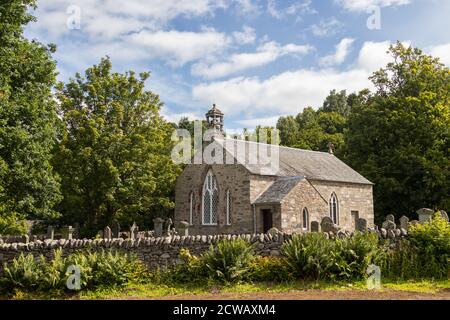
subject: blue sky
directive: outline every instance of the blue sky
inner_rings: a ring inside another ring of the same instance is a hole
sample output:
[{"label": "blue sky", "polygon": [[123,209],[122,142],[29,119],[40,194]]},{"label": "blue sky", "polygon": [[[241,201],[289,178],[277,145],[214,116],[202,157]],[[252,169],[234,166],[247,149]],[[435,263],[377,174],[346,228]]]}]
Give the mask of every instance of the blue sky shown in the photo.
[{"label": "blue sky", "polygon": [[[152,72],[146,88],[159,94],[165,105],[161,112],[169,121],[177,121],[182,115],[200,119],[215,102],[225,114],[226,127],[230,129],[251,128],[258,124],[274,125],[278,116],[297,113],[307,106],[318,108],[330,89],[346,89],[350,92],[371,87],[368,76],[389,61],[386,51],[389,44],[398,40],[421,48],[426,52],[440,57],[445,64],[450,65],[450,1],[444,0],[181,0],[38,0],[37,22],[29,25],[26,30],[27,36],[45,43],[54,42],[59,49],[55,55],[61,80],[65,80],[99,61],[105,55],[110,55],[115,69],[120,72],[130,70]],[[369,26],[367,20],[379,22],[377,29]],[[377,12],[380,19],[373,20]]]}]

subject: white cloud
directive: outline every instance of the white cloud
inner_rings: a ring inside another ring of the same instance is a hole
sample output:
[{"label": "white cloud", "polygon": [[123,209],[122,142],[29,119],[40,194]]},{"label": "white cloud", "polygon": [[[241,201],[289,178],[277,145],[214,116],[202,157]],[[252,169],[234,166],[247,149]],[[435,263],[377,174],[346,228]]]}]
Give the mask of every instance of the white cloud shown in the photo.
[{"label": "white cloud", "polygon": [[312,14],[317,12],[311,7],[312,1],[308,0],[298,1],[283,9],[279,9],[277,4],[277,0],[267,0],[267,12],[273,17],[277,19],[282,19],[288,16],[299,14]]},{"label": "white cloud", "polygon": [[329,18],[320,20],[318,24],[314,24],[310,26],[307,30],[311,31],[315,36],[322,37],[331,36],[336,34],[341,31],[343,25],[340,21],[333,17]]},{"label": "white cloud", "polygon": [[145,50],[148,58],[162,58],[168,61],[174,66],[180,66],[188,62],[197,60],[201,58],[213,55],[224,50],[229,45],[231,40],[225,34],[217,32],[214,30],[208,29],[201,32],[186,32],[173,30],[169,31],[161,31],[153,32],[144,30],[138,33],[133,34],[128,37],[127,41],[131,45],[140,47]]},{"label": "white cloud", "polygon": [[224,81],[198,85],[193,88],[193,98],[203,103],[208,103],[212,99],[218,102],[225,113],[232,114],[240,113],[244,110],[248,115],[266,113],[297,113],[307,105],[320,106],[331,89],[354,91],[371,86],[366,71],[358,69],[342,72],[331,70],[321,70],[317,71],[301,69],[297,71],[288,71],[272,77],[266,80],[261,80],[257,77],[249,78],[239,77]]},{"label": "white cloud", "polygon": [[308,45],[301,45],[289,44],[281,47],[278,43],[271,41],[273,42],[268,42],[258,47],[256,53],[243,53],[233,54],[227,61],[209,64],[204,62],[197,63],[192,68],[192,74],[198,76],[211,79],[222,77],[252,68],[262,66],[274,61],[285,55],[305,55],[314,49]]},{"label": "white cloud", "polygon": [[[268,117],[262,118],[256,118],[240,120],[235,121],[245,127],[250,128],[255,127],[259,125],[264,126],[271,126],[275,127],[278,120],[281,115],[279,116]],[[242,129],[240,133],[242,133]]]},{"label": "white cloud", "polygon": [[429,47],[424,50],[433,56],[438,57],[440,58],[442,63],[447,64],[445,65],[450,66],[450,43],[446,44]]},{"label": "white cloud", "polygon": [[335,2],[342,6],[346,9],[350,11],[364,11],[368,10],[372,7],[377,6],[382,7],[397,6],[409,4],[413,0],[335,0]]},{"label": "white cloud", "polygon": [[256,36],[255,29],[252,28],[248,26],[244,26],[242,32],[233,32],[233,36],[235,40],[238,44],[250,44],[255,42],[256,38]]},{"label": "white cloud", "polygon": [[338,65],[343,63],[348,55],[351,49],[351,47],[354,41],[354,39],[349,38],[345,38],[340,41],[340,43],[336,45],[336,49],[334,54],[323,57],[319,60],[319,64],[326,67]]}]

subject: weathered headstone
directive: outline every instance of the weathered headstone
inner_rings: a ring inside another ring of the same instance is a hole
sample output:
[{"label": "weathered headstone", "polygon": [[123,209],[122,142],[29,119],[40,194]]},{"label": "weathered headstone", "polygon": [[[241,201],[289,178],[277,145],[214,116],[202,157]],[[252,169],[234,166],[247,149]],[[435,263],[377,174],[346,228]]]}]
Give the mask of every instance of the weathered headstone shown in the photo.
[{"label": "weathered headstone", "polygon": [[311,221],[311,232],[319,232],[319,222],[317,221]]},{"label": "weathered headstone", "polygon": [[446,219],[444,220],[449,221],[449,217],[446,211],[442,210],[440,210],[440,212],[441,218]]},{"label": "weathered headstone", "polygon": [[75,230],[72,226],[68,226],[67,231],[67,239],[69,240],[73,239],[73,234]]},{"label": "weathered headstone", "polygon": [[356,227],[357,231],[363,232],[367,231],[367,220],[362,218],[359,218],[357,221],[357,225]]},{"label": "weathered headstone", "polygon": [[274,236],[279,234],[280,232],[277,228],[273,227],[274,228],[269,229],[266,233],[271,236],[273,237]]},{"label": "weathered headstone", "polygon": [[153,220],[154,224],[154,236],[156,237],[160,237],[162,236],[163,224],[164,220],[160,218],[156,218]]},{"label": "weathered headstone", "polygon": [[112,232],[110,227],[108,225],[106,228],[105,226],[103,233],[103,237],[104,239],[108,239],[108,240],[112,239]]},{"label": "weathered headstone", "polygon": [[332,231],[333,227],[333,222],[331,218],[329,217],[323,217],[320,225],[321,227],[321,231],[324,232],[328,232]]},{"label": "weathered headstone", "polygon": [[386,220],[382,223],[382,228],[387,230],[392,230],[396,229],[396,225],[394,216],[391,214],[390,214],[386,216]]},{"label": "weathered headstone", "polygon": [[189,226],[190,226],[188,222],[184,221],[180,221],[179,223],[178,221],[176,228],[180,236],[188,236],[189,234]]},{"label": "weathered headstone", "polygon": [[138,229],[138,228],[135,222],[134,222],[132,226],[130,228],[130,238],[133,239],[137,239]]},{"label": "weathered headstone", "polygon": [[395,223],[395,216],[392,214],[388,214],[386,217],[386,221],[391,221]]},{"label": "weathered headstone", "polygon": [[169,217],[166,221],[166,229],[165,234],[166,236],[170,236],[171,235],[171,231],[173,223],[172,219],[170,218]]},{"label": "weathered headstone", "polygon": [[120,224],[117,222],[112,225],[112,232],[113,238],[119,238],[120,232]]},{"label": "weathered headstone", "polygon": [[53,226],[48,226],[47,229],[46,239],[48,239],[53,240],[54,238],[54,230]]},{"label": "weathered headstone", "polygon": [[422,209],[417,210],[417,213],[419,218],[419,222],[422,223],[431,220],[432,217],[434,212],[432,209],[424,208],[420,208]]},{"label": "weathered headstone", "polygon": [[403,216],[399,219],[400,223],[400,228],[403,229],[408,230],[409,220],[409,218],[405,216]]}]

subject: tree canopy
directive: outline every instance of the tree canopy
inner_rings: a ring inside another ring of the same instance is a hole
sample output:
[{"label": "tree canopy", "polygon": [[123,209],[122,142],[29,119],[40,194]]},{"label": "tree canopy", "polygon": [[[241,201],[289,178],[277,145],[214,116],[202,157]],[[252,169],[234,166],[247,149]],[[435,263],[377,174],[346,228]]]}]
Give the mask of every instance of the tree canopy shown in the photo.
[{"label": "tree canopy", "polygon": [[23,34],[23,27],[35,18],[29,14],[28,9],[35,6],[35,1],[27,1],[11,0],[0,3],[0,217],[7,216],[6,220],[10,222],[20,218],[37,218],[44,219],[58,217],[57,213],[53,208],[61,199],[58,176],[54,174],[50,163],[53,148],[56,142],[57,128],[58,119],[56,113],[56,105],[51,91],[56,79],[55,62],[51,56],[55,49],[52,45],[48,46],[26,39]]},{"label": "tree canopy", "polygon": [[58,85],[57,90],[57,97],[59,101],[59,110],[66,128],[54,160],[55,166],[62,179],[62,192],[64,197],[59,207],[66,223],[80,222],[84,234],[91,235],[115,221],[130,225],[134,220],[142,226],[149,225],[151,218],[168,212],[174,207],[173,196],[174,185],[179,169],[171,160],[170,153],[172,146],[170,139],[173,127],[159,116],[159,110],[162,104],[157,95],[145,89],[145,82],[149,76],[148,72],[138,75],[131,71],[121,74],[112,72],[112,66],[109,58],[104,58],[99,64],[87,69],[84,77],[78,74],[67,83]]}]

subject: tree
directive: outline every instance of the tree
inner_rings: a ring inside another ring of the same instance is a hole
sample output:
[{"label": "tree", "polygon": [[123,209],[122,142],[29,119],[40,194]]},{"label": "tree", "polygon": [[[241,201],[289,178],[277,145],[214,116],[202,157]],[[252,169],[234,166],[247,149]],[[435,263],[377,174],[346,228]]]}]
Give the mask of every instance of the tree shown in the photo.
[{"label": "tree", "polygon": [[28,10],[35,7],[35,1],[29,0],[7,0],[0,3],[0,220],[7,221],[14,221],[25,218],[51,219],[57,217],[54,207],[60,200],[59,183],[58,178],[53,171],[50,162],[53,148],[56,142],[58,120],[54,100],[51,91],[56,79],[55,63],[51,56],[55,49],[53,45],[45,46],[35,41],[28,41],[23,34],[23,27],[34,19]]},{"label": "tree", "polygon": [[398,215],[411,214],[420,207],[443,209],[450,207],[450,134],[449,126],[450,120],[449,94],[450,90],[450,71],[439,60],[424,54],[418,49],[405,47],[398,43],[389,50],[395,61],[375,73],[371,78],[377,90],[374,94],[370,95],[367,91],[360,94],[355,101],[349,121],[349,128],[345,138],[346,146],[345,157],[352,166],[375,183],[374,192],[376,216],[378,223],[388,212]]},{"label": "tree", "polygon": [[348,102],[348,98],[345,90],[338,92],[336,90],[332,90],[325,100],[321,109],[320,110],[324,112],[336,112],[344,117],[348,117],[352,108]]},{"label": "tree", "polygon": [[59,109],[66,128],[63,138],[55,157],[55,165],[62,178],[62,190],[64,197],[60,207],[65,223],[79,223],[83,234],[91,236],[101,229],[115,221],[119,221],[123,225],[128,225],[135,221],[142,226],[149,226],[156,215],[169,214],[174,207],[173,196],[174,185],[179,169],[172,161],[170,155],[172,147],[171,137],[173,126],[163,120],[158,113],[162,104],[156,94],[145,90],[145,81],[149,78],[149,73],[142,73],[138,77],[131,71],[121,74],[112,72],[112,66],[109,58],[105,58],[98,64],[86,70],[84,78],[79,73],[66,84],[59,84],[57,88],[57,96],[60,103]]},{"label": "tree", "polygon": [[299,125],[295,118],[292,116],[286,116],[284,117],[280,117],[277,122],[276,128],[279,130],[280,136],[280,144],[284,146],[291,146],[293,145],[297,142],[299,134]]}]

